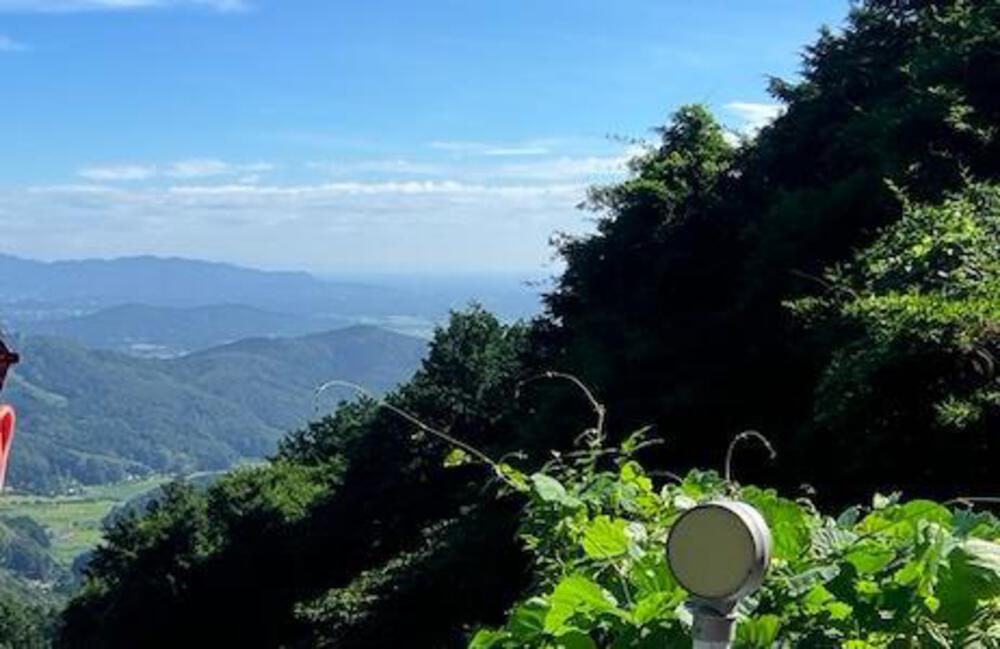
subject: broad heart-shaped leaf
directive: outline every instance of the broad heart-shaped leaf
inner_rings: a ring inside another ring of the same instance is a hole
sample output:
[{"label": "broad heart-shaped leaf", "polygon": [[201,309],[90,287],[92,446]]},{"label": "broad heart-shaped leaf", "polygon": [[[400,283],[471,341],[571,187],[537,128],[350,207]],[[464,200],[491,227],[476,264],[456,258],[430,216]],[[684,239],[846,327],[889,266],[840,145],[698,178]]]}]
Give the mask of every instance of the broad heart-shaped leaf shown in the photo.
[{"label": "broad heart-shaped leaf", "polygon": [[797,597],[807,592],[817,585],[827,584],[840,574],[840,567],[836,565],[828,565],[814,567],[788,578],[787,584],[790,595]]},{"label": "broad heart-shaped leaf", "polygon": [[581,502],[576,498],[568,494],[565,488],[559,481],[552,477],[542,473],[536,473],[531,476],[532,485],[534,493],[544,502],[556,503],[568,507],[574,508],[580,506]]},{"label": "broad heart-shaped leaf", "polygon": [[884,568],[895,558],[896,554],[894,550],[874,541],[866,541],[855,545],[853,549],[845,555],[845,560],[854,566],[859,575],[867,575],[876,573]]},{"label": "broad heart-shaped leaf", "polygon": [[933,522],[949,530],[953,529],[953,515],[948,509],[937,503],[925,500],[914,500],[902,505],[889,505],[881,509],[877,509],[863,519],[857,529],[863,534],[875,534],[886,535],[901,539],[907,539],[916,536],[920,522]]},{"label": "broad heart-shaped leaf", "polygon": [[612,595],[588,578],[580,574],[573,574],[563,578],[555,588],[549,599],[550,608],[545,617],[545,631],[555,636],[569,630],[566,623],[577,614],[591,616],[616,610],[617,605]]},{"label": "broad heart-shaped leaf", "polygon": [[1000,519],[988,512],[979,512],[970,510],[960,509],[954,513],[955,536],[963,537],[1000,538]]},{"label": "broad heart-shaped leaf", "polygon": [[628,538],[626,531],[627,521],[620,519],[611,520],[608,516],[601,515],[591,521],[585,529],[582,543],[584,550],[588,557],[598,559],[607,559],[625,554],[628,550]]},{"label": "broad heart-shaped leaf", "polygon": [[667,592],[658,592],[639,599],[632,611],[632,621],[637,625],[641,626],[665,616],[683,601],[684,595]]},{"label": "broad heart-shaped leaf", "polygon": [[679,588],[668,566],[665,553],[654,550],[646,553],[633,564],[628,576],[630,585],[634,588],[636,597],[640,598],[652,594],[677,591]]},{"label": "broad heart-shaped leaf", "polygon": [[514,637],[523,641],[533,638],[544,632],[545,626],[545,619],[550,607],[549,603],[543,598],[533,597],[517,607],[512,614],[507,627]]},{"label": "broad heart-shaped leaf", "polygon": [[550,502],[559,502],[567,496],[565,488],[559,481],[552,477],[542,473],[536,473],[531,476],[534,491],[543,501]]},{"label": "broad heart-shaped leaf", "polygon": [[800,505],[793,501],[779,497],[773,490],[764,490],[754,487],[747,487],[742,490],[741,495],[744,500],[758,509],[770,528],[774,543],[774,556],[779,559],[792,560],[797,559],[809,545],[813,528],[818,522],[812,521]]},{"label": "broad heart-shaped leaf", "polygon": [[1000,545],[979,539],[967,539],[952,550],[948,557],[949,561],[941,579],[941,583],[935,594],[940,603],[940,613],[952,627],[964,626],[972,617],[979,601],[1000,597]]},{"label": "broad heart-shaped leaf", "polygon": [[767,649],[773,646],[778,634],[780,623],[778,616],[769,614],[740,621],[736,629],[736,637],[740,646],[751,648]]},{"label": "broad heart-shaped leaf", "polygon": [[502,631],[484,629],[477,632],[470,641],[467,649],[491,649],[502,646],[502,642],[509,638],[508,634]]},{"label": "broad heart-shaped leaf", "polygon": [[828,557],[835,554],[839,554],[855,545],[858,539],[858,535],[851,531],[829,521],[828,521],[824,526],[816,528],[813,532],[811,542],[811,549],[819,557]]},{"label": "broad heart-shaped leaf", "polygon": [[555,649],[597,649],[596,645],[589,635],[579,630],[571,630],[555,638],[554,645]]}]

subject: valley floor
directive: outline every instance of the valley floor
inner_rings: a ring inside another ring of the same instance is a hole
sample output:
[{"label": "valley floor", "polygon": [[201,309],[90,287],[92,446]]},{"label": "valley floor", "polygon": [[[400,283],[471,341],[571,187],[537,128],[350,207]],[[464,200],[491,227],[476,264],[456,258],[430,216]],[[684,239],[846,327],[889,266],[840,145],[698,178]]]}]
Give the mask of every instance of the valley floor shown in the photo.
[{"label": "valley floor", "polygon": [[62,566],[69,569],[77,557],[95,547],[101,539],[102,522],[109,513],[133,499],[161,486],[171,479],[166,476],[158,475],[149,478],[81,488],[75,494],[55,496],[23,495],[7,493],[0,496],[0,518],[29,517],[44,528],[49,536],[51,555]]}]

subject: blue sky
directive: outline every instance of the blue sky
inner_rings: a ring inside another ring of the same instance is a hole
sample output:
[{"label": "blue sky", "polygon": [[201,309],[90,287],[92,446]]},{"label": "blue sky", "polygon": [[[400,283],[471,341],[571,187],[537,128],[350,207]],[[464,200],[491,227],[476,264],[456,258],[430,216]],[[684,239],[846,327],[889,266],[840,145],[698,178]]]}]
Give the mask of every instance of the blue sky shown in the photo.
[{"label": "blue sky", "polygon": [[0,252],[44,259],[139,254],[182,255],[271,268],[301,268],[319,271],[543,272],[552,265],[548,238],[554,231],[586,232],[591,217],[575,208],[588,184],[619,178],[629,147],[607,135],[644,137],[674,109],[687,102],[705,102],[735,131],[751,131],[778,110],[765,91],[767,75],[794,77],[801,52],[822,24],[837,25],[848,11],[846,2],[787,0],[432,0],[0,0]]}]

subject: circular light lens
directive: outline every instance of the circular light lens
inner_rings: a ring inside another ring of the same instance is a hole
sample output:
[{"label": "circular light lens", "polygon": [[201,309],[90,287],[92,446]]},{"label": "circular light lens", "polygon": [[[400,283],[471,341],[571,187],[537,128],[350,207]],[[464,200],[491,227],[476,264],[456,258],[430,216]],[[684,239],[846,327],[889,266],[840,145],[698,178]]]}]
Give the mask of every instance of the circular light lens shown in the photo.
[{"label": "circular light lens", "polygon": [[674,575],[682,587],[694,595],[709,600],[723,600],[738,597],[742,590],[755,581],[755,575],[761,572],[766,562],[754,532],[745,518],[737,509],[722,503],[709,503],[689,510],[675,523],[668,540],[668,560]]}]

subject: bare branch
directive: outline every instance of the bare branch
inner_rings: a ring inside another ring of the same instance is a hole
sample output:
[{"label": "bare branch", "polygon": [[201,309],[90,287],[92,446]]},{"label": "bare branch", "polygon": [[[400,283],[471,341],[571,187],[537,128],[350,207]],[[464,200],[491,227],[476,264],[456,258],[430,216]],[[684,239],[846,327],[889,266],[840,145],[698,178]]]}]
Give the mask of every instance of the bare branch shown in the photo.
[{"label": "bare branch", "polygon": [[517,393],[519,397],[521,387],[539,380],[564,380],[570,382],[582,392],[590,404],[597,417],[595,428],[599,438],[603,439],[605,431],[606,408],[598,401],[593,393],[580,379],[573,375],[568,373],[553,371],[547,371],[542,373],[528,378],[520,382],[517,387]]},{"label": "bare branch", "polygon": [[370,399],[379,407],[387,409],[415,426],[422,432],[429,434],[465,451],[491,467],[499,474],[501,473],[499,465],[484,453],[472,446],[448,434],[425,423],[416,416],[378,396],[363,386],[344,380],[331,380],[318,387],[314,394],[314,404],[327,389],[334,387],[346,387]]},{"label": "bare branch", "polygon": [[976,504],[983,504],[1000,505],[1000,497],[993,497],[963,496],[961,497],[957,497],[944,502],[943,505],[946,506],[961,504],[969,506],[972,506]]},{"label": "bare branch", "polygon": [[724,470],[724,480],[728,483],[732,482],[731,472],[733,455],[736,448],[741,442],[752,439],[759,441],[767,450],[771,461],[775,461],[777,454],[769,440],[759,432],[754,430],[747,430],[736,435],[729,445],[726,455]]}]

